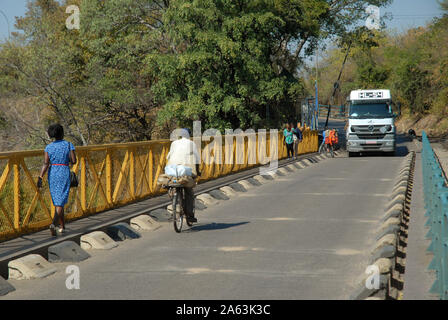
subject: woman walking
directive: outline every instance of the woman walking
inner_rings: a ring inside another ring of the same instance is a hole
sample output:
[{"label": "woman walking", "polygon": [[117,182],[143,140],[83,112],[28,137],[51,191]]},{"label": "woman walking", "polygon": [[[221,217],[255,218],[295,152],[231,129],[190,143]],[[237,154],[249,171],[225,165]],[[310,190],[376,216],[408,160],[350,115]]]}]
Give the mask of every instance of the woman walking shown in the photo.
[{"label": "woman walking", "polygon": [[65,230],[64,211],[64,207],[68,201],[70,186],[70,163],[75,164],[77,160],[76,159],[75,149],[72,143],[63,140],[64,136],[64,128],[59,124],[53,124],[48,129],[48,134],[50,138],[55,139],[53,143],[49,144],[45,149],[44,163],[37,184],[40,189],[42,186],[42,180],[48,169],[48,180],[50,192],[53,204],[55,207],[55,212],[52,224],[50,225],[50,229],[52,236],[56,236],[56,228],[55,226],[59,224],[58,232],[62,234]]},{"label": "woman walking", "polygon": [[294,138],[294,160],[296,160],[298,156],[299,147],[299,143],[301,143],[303,139],[301,124],[299,121],[297,124],[297,127],[293,130]]},{"label": "woman walking", "polygon": [[286,145],[287,149],[287,151],[288,159],[293,157],[294,140],[293,136],[293,132],[291,128],[291,126],[288,122],[288,124],[286,124],[286,128],[283,133],[284,135],[284,141]]}]

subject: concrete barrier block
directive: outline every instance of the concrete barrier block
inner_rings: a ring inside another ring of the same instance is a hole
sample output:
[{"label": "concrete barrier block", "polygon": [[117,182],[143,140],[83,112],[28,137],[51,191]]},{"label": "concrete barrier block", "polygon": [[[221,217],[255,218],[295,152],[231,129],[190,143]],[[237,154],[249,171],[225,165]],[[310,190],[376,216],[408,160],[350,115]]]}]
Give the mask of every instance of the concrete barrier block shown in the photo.
[{"label": "concrete barrier block", "polygon": [[154,218],[157,222],[167,222],[172,220],[172,213],[171,213],[166,209],[159,208],[150,212],[149,213],[150,216]]},{"label": "concrete barrier block", "polygon": [[298,170],[298,168],[292,164],[289,165],[285,167],[289,170],[291,171],[289,172],[294,172]]},{"label": "concrete barrier block", "polygon": [[226,196],[230,198],[234,197],[238,195],[236,191],[230,187],[228,186],[223,186],[225,187],[221,187],[219,190],[223,192]]},{"label": "concrete barrier block", "polygon": [[395,185],[392,192],[396,192],[395,191],[400,189],[401,188],[406,188],[406,191],[408,187],[408,183],[407,181],[403,181]]},{"label": "concrete barrier block", "polygon": [[247,190],[244,186],[237,182],[235,183],[233,183],[229,185],[234,191],[239,192],[247,192]]},{"label": "concrete barrier block", "polygon": [[310,158],[309,158],[304,160],[306,164],[307,163],[308,165],[312,165],[316,162],[314,161]]},{"label": "concrete barrier block", "polygon": [[250,189],[253,189],[255,186],[250,183],[250,182],[246,180],[242,180],[237,183],[241,184],[246,190]]},{"label": "concrete barrier block", "polygon": [[392,258],[395,256],[396,252],[396,247],[394,246],[386,246],[380,248],[373,253],[369,263],[372,264],[379,259],[384,258]]},{"label": "concrete barrier block", "polygon": [[391,218],[400,218],[403,210],[403,205],[397,204],[390,209],[386,211],[381,220],[381,222],[384,222]]},{"label": "concrete barrier block", "polygon": [[280,169],[277,169],[275,173],[277,176],[282,177],[286,176],[288,173],[285,174],[284,172],[280,171]]},{"label": "concrete barrier block", "polygon": [[115,241],[120,241],[136,239],[141,238],[141,234],[135,230],[131,228],[129,224],[123,222],[112,225],[106,228],[106,233]]},{"label": "concrete barrier block", "polygon": [[257,187],[262,185],[262,183],[261,183],[257,180],[253,178],[248,178],[247,181],[252,184],[252,185]]},{"label": "concrete barrier block", "polygon": [[78,262],[83,261],[90,258],[90,254],[89,254],[73,241],[65,241],[58,244],[48,247],[48,261],[53,263],[58,262]]},{"label": "concrete barrier block", "polygon": [[212,190],[208,192],[212,197],[218,200],[230,200],[230,198],[223,192],[219,190]]},{"label": "concrete barrier block", "polygon": [[402,167],[400,171],[399,170],[399,174],[404,174],[402,173],[410,172],[411,166],[409,165],[405,165],[407,166]]},{"label": "concrete barrier block", "polygon": [[266,184],[270,181],[264,177],[260,175],[257,175],[252,178],[254,179],[260,183],[261,184]]},{"label": "concrete barrier block", "polygon": [[406,196],[402,194],[399,194],[396,196],[391,200],[389,202],[386,207],[386,210],[390,210],[392,208],[397,205],[403,205],[406,199]]},{"label": "concrete barrier block", "polygon": [[101,231],[96,231],[91,233],[81,236],[80,243],[81,244],[81,248],[87,250],[93,249],[98,250],[109,250],[118,246],[118,244],[105,233]]},{"label": "concrete barrier block", "polygon": [[10,283],[0,276],[0,296],[2,296],[14,291],[15,291],[15,289]]},{"label": "concrete barrier block", "polygon": [[409,172],[405,172],[400,174],[397,176],[397,181],[406,180],[404,179],[409,179],[409,174],[410,176]]},{"label": "concrete barrier block", "polygon": [[291,164],[291,165],[295,167],[297,170],[302,169],[302,167],[296,162]]},{"label": "concrete barrier block", "polygon": [[201,211],[207,209],[207,207],[200,199],[196,199],[195,197],[195,210],[197,210]]},{"label": "concrete barrier block", "polygon": [[395,190],[396,188],[403,187],[407,187],[409,183],[408,180],[402,180],[398,181],[396,184],[395,182],[394,189]]},{"label": "concrete barrier block", "polygon": [[383,247],[390,246],[396,246],[397,242],[397,236],[394,234],[387,234],[377,241],[373,248],[372,252],[374,252],[379,249]]},{"label": "concrete barrier block", "polygon": [[395,189],[392,194],[389,198],[390,201],[397,197],[397,196],[401,194],[402,195],[405,197],[407,192],[407,187],[402,187]]},{"label": "concrete barrier block", "polygon": [[302,169],[306,168],[308,166],[303,162],[305,161],[299,161],[295,163],[297,164],[296,165],[300,167]]},{"label": "concrete barrier block", "polygon": [[309,159],[303,159],[305,160],[301,160],[300,163],[306,167],[308,167],[313,164],[312,163]]},{"label": "concrete barrier block", "polygon": [[350,300],[363,300],[373,295],[381,290],[386,289],[388,286],[389,281],[389,277],[385,275],[380,275],[379,288],[380,289],[371,288],[373,289],[368,289],[366,285],[367,276],[360,284],[359,284],[355,291],[350,298]]},{"label": "concrete barrier block", "polygon": [[[277,171],[267,171],[269,172],[265,172],[267,173],[262,176],[264,177],[270,177],[272,180],[280,176],[277,173]],[[268,179],[270,178],[266,178]]]},{"label": "concrete barrier block", "polygon": [[21,258],[13,260],[8,263],[9,274],[8,279],[25,280],[43,278],[55,273],[57,271],[56,267],[51,264],[47,261],[41,256],[37,254],[31,254]]},{"label": "concrete barrier block", "polygon": [[147,215],[141,215],[136,217],[135,217],[130,220],[130,224],[132,228],[138,231],[154,231],[162,227],[161,226],[161,225],[152,218],[151,216]]},{"label": "concrete barrier block", "polygon": [[199,195],[196,197],[200,200],[208,207],[219,204],[219,201],[214,198],[209,194],[208,193],[204,193]]},{"label": "concrete barrier block", "polygon": [[394,234],[398,239],[398,234],[400,231],[400,226],[398,225],[391,225],[386,228],[382,229],[379,233],[378,231],[376,238],[375,236],[375,240],[379,240],[385,236],[389,234]]},{"label": "concrete barrier block", "polygon": [[260,176],[267,181],[271,181],[275,180],[273,176],[269,174],[264,174]]},{"label": "concrete barrier block", "polygon": [[287,171],[285,172],[288,174],[293,172],[293,169],[291,169],[287,166],[285,166],[283,167],[281,168]]},{"label": "concrete barrier block", "polygon": [[400,226],[401,224],[401,220],[398,218],[390,218],[383,222],[378,230],[379,231],[383,229],[385,229],[389,227],[390,226],[395,225]]},{"label": "concrete barrier block", "polygon": [[392,264],[393,266],[391,259],[384,258],[380,258],[372,265],[374,265],[378,267],[380,274],[387,274],[391,272],[392,270]]}]

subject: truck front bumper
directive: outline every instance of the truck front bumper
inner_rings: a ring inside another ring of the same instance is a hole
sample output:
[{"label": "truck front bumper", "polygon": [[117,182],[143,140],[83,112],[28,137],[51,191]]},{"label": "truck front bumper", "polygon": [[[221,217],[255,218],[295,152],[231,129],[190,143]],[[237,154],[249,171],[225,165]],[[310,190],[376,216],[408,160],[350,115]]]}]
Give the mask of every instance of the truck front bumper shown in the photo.
[{"label": "truck front bumper", "polygon": [[396,148],[396,143],[395,134],[390,134],[386,135],[383,139],[377,140],[367,140],[359,139],[356,134],[349,134],[347,141],[347,151],[350,152],[394,152]]}]

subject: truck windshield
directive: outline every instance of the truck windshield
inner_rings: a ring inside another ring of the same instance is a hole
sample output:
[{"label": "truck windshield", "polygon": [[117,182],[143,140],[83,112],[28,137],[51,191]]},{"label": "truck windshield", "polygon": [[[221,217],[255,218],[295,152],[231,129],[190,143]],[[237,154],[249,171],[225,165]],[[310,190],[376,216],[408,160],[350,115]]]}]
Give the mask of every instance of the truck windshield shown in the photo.
[{"label": "truck windshield", "polygon": [[382,118],[389,118],[393,117],[391,108],[388,104],[384,103],[377,104],[357,104],[351,105],[350,109],[350,113],[349,117],[352,118],[359,119]]}]

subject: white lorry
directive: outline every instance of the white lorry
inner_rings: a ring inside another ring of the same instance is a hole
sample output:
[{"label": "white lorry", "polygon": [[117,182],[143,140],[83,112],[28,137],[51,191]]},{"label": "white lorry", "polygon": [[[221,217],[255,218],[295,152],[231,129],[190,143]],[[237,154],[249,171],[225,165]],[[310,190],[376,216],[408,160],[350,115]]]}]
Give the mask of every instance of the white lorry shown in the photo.
[{"label": "white lorry", "polygon": [[348,125],[346,134],[347,142],[347,151],[350,157],[356,154],[371,152],[384,152],[390,155],[395,154],[396,144],[396,129],[394,123],[396,115],[392,110],[392,102],[390,90],[356,90],[351,92],[349,99],[349,104]]}]

